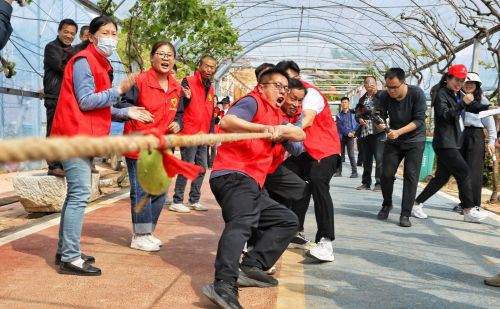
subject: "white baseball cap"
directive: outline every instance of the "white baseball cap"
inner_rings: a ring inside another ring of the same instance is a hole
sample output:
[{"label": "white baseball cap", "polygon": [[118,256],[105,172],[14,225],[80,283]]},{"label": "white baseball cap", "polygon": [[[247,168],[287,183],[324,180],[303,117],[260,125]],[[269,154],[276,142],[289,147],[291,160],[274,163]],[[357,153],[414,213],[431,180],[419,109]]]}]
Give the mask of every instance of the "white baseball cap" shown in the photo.
[{"label": "white baseball cap", "polygon": [[477,82],[479,86],[480,88],[482,84],[482,83],[481,79],[480,79],[478,74],[474,72],[468,72],[467,75],[466,80],[464,81],[469,82]]}]

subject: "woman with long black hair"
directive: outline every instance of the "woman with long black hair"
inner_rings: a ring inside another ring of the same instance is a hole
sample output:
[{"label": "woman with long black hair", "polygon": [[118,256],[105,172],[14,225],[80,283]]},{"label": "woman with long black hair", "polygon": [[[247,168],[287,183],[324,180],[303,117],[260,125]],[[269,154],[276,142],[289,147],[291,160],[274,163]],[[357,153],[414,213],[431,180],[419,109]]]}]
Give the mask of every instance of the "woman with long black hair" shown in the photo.
[{"label": "woman with long black hair", "polygon": [[451,175],[455,177],[458,187],[461,204],[464,210],[464,222],[480,222],[488,216],[474,207],[470,173],[470,169],[460,151],[463,144],[464,118],[465,112],[477,113],[489,107],[475,100],[473,94],[464,94],[460,91],[467,77],[467,68],[462,64],[450,66],[447,73],[443,75],[438,88],[436,96],[433,102],[435,117],[435,124],[433,146],[437,159],[437,169],[434,177],[416,199],[412,214],[422,219],[427,217],[422,210],[423,203],[443,187],[448,181]]}]

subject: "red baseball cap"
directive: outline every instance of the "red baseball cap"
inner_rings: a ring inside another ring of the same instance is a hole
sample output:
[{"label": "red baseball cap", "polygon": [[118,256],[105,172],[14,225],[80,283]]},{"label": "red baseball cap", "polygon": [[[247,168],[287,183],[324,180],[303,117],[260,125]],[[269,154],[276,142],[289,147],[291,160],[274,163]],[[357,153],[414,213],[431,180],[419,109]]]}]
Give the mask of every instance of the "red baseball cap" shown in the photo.
[{"label": "red baseball cap", "polygon": [[467,76],[467,68],[462,64],[456,64],[458,65],[453,65],[449,67],[448,74],[460,79],[465,79]]}]

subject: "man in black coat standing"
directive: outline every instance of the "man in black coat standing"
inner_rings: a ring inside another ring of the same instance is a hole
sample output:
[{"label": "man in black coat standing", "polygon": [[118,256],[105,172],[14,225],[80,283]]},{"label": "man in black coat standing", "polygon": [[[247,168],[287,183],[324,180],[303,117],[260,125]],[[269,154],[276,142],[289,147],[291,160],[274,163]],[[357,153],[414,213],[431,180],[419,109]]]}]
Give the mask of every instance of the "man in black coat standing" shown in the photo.
[{"label": "man in black coat standing", "polygon": [[[66,49],[70,47],[76,35],[78,28],[77,24],[71,19],[64,19],[59,24],[58,31],[58,35],[55,40],[48,43],[45,48],[44,55],[44,76],[43,80],[45,97],[44,104],[46,108],[47,122],[47,136],[49,136],[60,90],[62,83],[64,69],[63,60],[65,48]],[[48,162],[48,174],[53,176],[64,177],[64,171],[61,162]]]}]

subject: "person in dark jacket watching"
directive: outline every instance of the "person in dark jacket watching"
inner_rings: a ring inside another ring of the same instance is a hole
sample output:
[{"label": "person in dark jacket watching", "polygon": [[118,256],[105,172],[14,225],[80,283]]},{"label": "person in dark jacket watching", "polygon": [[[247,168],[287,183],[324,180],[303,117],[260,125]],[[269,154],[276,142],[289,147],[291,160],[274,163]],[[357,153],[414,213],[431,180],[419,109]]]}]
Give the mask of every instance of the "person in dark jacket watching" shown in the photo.
[{"label": "person in dark jacket watching", "polygon": [[12,9],[12,4],[13,0],[0,0],[0,50],[4,48],[8,41],[13,29],[12,28],[10,21],[11,16],[13,8]]},{"label": "person in dark jacket watching", "polygon": [[[8,41],[13,30],[10,21],[13,8],[12,7],[13,0],[0,0],[0,51],[4,48]],[[26,0],[16,0],[21,7],[26,5]]]},{"label": "person in dark jacket watching", "polygon": [[[65,50],[71,47],[71,45],[76,35],[78,28],[77,24],[71,19],[64,19],[59,23],[58,30],[58,35],[55,40],[48,43],[45,48],[44,55],[44,76],[43,80],[45,97],[44,104],[46,108],[47,124],[47,137],[50,133],[62,82],[64,69],[63,60],[65,56]],[[64,171],[61,162],[48,162],[48,174],[53,176],[64,177]]]},{"label": "person in dark jacket watching", "polygon": [[387,134],[387,140],[384,146],[381,181],[383,200],[382,208],[378,215],[378,219],[386,220],[393,205],[392,199],[396,172],[404,158],[404,177],[400,221],[400,227],[411,227],[409,218],[412,213],[412,207],[417,192],[418,178],[422,160],[425,143],[425,120],[427,108],[425,94],[419,87],[406,84],[404,71],[400,68],[390,68],[384,76],[387,90],[379,96],[379,104],[377,108],[383,121],[389,118],[390,122],[390,129]]},{"label": "person in dark jacket watching", "polygon": [[373,158],[375,158],[376,165],[375,170],[375,185],[372,191],[381,191],[380,182],[380,178],[382,171],[382,158],[385,138],[384,130],[369,117],[367,113],[373,112],[373,107],[377,105],[379,100],[379,93],[377,87],[377,82],[374,76],[367,76],[364,81],[364,85],[366,92],[360,99],[355,108],[356,112],[356,119],[361,127],[358,138],[359,138],[363,153],[363,165],[362,184],[355,189],[360,190],[370,190],[372,180],[371,176],[372,172]]},{"label": "person in dark jacket watching", "polygon": [[[348,97],[343,97],[341,100],[341,110],[336,116],[336,122],[338,130],[339,136],[341,138],[342,162],[344,161],[345,155],[345,151],[346,147],[351,166],[352,171],[350,178],[357,178],[358,176],[355,156],[354,153],[354,145],[355,133],[359,126],[359,125],[356,121],[354,113],[350,111],[350,101]],[[335,177],[340,177],[342,174],[342,164],[339,164],[338,169],[334,176]]]},{"label": "person in dark jacket watching", "polygon": [[89,38],[90,33],[89,32],[89,26],[87,25],[83,26],[82,26],[80,30],[79,37],[81,42],[88,40]]},{"label": "person in dark jacket watching", "polygon": [[460,152],[463,142],[464,120],[465,112],[477,113],[483,110],[488,109],[488,105],[484,105],[479,102],[474,100],[473,94],[464,94],[460,91],[464,83],[467,76],[467,68],[462,64],[457,64],[450,67],[447,73],[442,76],[439,89],[433,102],[435,117],[435,126],[433,142],[433,146],[437,159],[437,166],[434,178],[429,182],[425,188],[415,200],[415,206],[421,207],[424,202],[442,188],[448,181],[451,175],[455,177],[458,186],[460,203],[464,211],[464,221],[479,223],[487,217],[486,213],[480,211],[474,207],[472,186],[471,183],[470,170],[467,163]]}]

